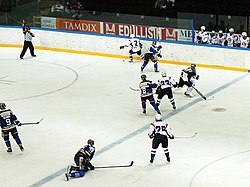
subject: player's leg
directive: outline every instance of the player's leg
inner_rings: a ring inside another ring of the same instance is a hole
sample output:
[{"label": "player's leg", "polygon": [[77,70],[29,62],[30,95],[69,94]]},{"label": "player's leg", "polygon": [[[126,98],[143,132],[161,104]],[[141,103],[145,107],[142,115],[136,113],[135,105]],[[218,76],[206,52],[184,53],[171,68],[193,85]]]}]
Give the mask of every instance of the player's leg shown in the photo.
[{"label": "player's leg", "polygon": [[152,95],[148,97],[148,101],[149,100],[151,105],[154,107],[155,111],[159,114],[161,114],[160,110],[159,110],[158,106],[155,102],[155,100],[153,96],[154,95]]},{"label": "player's leg", "polygon": [[157,148],[158,148],[160,143],[159,140],[159,134],[156,134],[154,138],[153,137],[151,152],[150,159],[150,163],[153,163],[154,161],[155,156],[156,154]]},{"label": "player's leg", "polygon": [[68,181],[72,176],[72,178],[76,178],[83,177],[85,174],[85,172],[81,170],[80,171],[76,171],[71,173],[65,173],[65,175],[64,176],[66,181]]},{"label": "player's leg", "polygon": [[12,152],[11,144],[9,140],[9,130],[2,130],[2,136],[5,142],[7,148],[7,152],[10,152],[8,153]]},{"label": "player's leg", "polygon": [[21,141],[18,134],[17,128],[16,127],[10,130],[10,131],[12,135],[19,147],[21,151],[24,151],[24,149]]},{"label": "player's leg", "polygon": [[142,59],[144,59],[144,57],[141,50],[140,50],[136,52],[138,56]]},{"label": "player's leg", "polygon": [[165,94],[165,93],[163,88],[162,91],[161,89],[157,97],[156,106],[157,104],[158,108],[161,102],[162,97],[163,98]]},{"label": "player's leg", "polygon": [[130,58],[129,62],[133,62],[133,50],[131,48],[129,51],[129,60]]},{"label": "player's leg", "polygon": [[188,87],[185,93],[184,94],[189,97],[193,97],[192,93],[191,92],[193,91],[192,82],[188,81],[187,82],[186,80],[185,85],[189,86]]},{"label": "player's leg", "polygon": [[161,142],[164,152],[165,155],[168,162],[170,162],[170,159],[168,147],[168,140],[167,136],[163,135],[161,135]]},{"label": "player's leg", "polygon": [[143,72],[143,71],[147,65],[152,55],[151,53],[146,53],[144,59],[144,61],[141,67],[141,72]]},{"label": "player's leg", "polygon": [[146,97],[141,97],[141,102],[143,114],[146,114]]},{"label": "player's leg", "polygon": [[36,57],[36,55],[34,53],[34,47],[32,43],[33,42],[29,42],[29,45],[30,53],[32,57]]},{"label": "player's leg", "polygon": [[176,106],[175,101],[173,95],[172,89],[171,88],[167,88],[167,92],[168,98],[170,102],[173,107],[174,110],[176,110]]},{"label": "player's leg", "polygon": [[28,46],[27,41],[24,41],[24,43],[22,51],[20,55],[20,59],[23,59],[23,57],[25,54],[28,48]]}]

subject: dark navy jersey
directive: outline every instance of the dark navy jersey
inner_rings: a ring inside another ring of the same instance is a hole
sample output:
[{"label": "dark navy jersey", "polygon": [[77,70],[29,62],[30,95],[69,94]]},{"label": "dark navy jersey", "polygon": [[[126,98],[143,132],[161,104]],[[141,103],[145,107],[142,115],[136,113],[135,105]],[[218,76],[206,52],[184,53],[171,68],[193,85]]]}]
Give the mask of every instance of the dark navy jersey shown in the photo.
[{"label": "dark navy jersey", "polygon": [[146,80],[141,82],[140,82],[139,86],[141,91],[141,97],[146,97],[152,95],[153,95],[153,88],[156,88],[157,86],[157,84],[156,83],[152,83],[152,81]]},{"label": "dark navy jersey", "polygon": [[84,147],[79,150],[76,154],[77,154],[81,156],[90,160],[92,159],[95,153],[95,147],[89,145],[85,145]]},{"label": "dark navy jersey", "polygon": [[1,128],[4,130],[8,130],[14,128],[16,126],[15,122],[17,119],[16,117],[10,109],[8,109],[0,111],[0,120]]}]

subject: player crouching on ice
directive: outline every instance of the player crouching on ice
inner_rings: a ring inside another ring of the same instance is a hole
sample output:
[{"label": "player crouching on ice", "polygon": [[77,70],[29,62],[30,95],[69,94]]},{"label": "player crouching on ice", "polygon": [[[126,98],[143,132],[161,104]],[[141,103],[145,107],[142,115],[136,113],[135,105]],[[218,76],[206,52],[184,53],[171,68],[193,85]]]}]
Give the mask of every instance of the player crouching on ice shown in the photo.
[{"label": "player crouching on ice", "polygon": [[182,88],[185,84],[188,87],[185,93],[184,93],[186,96],[193,97],[192,93],[191,92],[193,91],[193,87],[195,86],[196,79],[197,80],[199,79],[199,75],[196,74],[196,64],[191,64],[191,66],[186,69],[184,69],[182,70],[178,85],[178,89],[180,87]]},{"label": "player crouching on ice", "polygon": [[75,154],[74,159],[76,166],[69,165],[67,171],[67,173],[65,173],[65,180],[68,181],[70,177],[74,178],[83,177],[88,170],[93,170],[96,168],[91,164],[90,160],[91,161],[95,153],[94,141],[91,139],[90,138],[87,142],[87,143],[88,144],[83,147]]}]

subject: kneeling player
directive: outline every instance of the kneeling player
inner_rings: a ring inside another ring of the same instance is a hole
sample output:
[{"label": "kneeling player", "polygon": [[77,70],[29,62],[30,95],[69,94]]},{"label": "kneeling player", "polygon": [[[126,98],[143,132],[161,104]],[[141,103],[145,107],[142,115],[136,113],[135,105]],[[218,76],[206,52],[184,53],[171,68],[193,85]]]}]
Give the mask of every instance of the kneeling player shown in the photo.
[{"label": "kneeling player", "polygon": [[76,166],[69,165],[67,171],[67,173],[65,173],[65,180],[68,181],[70,177],[76,178],[81,177],[83,177],[88,170],[93,170],[96,168],[91,164],[90,160],[91,161],[93,157],[95,152],[94,141],[91,139],[90,138],[87,142],[87,143],[88,144],[83,147],[75,154],[74,159]]}]

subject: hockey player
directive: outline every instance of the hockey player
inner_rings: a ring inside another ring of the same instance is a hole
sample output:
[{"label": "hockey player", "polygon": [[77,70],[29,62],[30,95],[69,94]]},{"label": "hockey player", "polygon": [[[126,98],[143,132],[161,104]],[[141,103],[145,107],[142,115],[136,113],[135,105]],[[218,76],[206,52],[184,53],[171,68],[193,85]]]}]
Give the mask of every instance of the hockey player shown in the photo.
[{"label": "hockey player", "polygon": [[152,81],[147,80],[147,78],[145,74],[142,74],[141,77],[142,80],[139,85],[141,92],[141,101],[143,112],[143,114],[146,114],[146,101],[149,100],[150,104],[154,107],[155,111],[159,114],[161,114],[159,109],[155,102],[155,100],[153,96],[153,88],[156,88],[157,86],[157,84],[156,83],[152,83]]},{"label": "hockey player", "polygon": [[129,43],[126,45],[120,46],[120,49],[125,49],[123,48],[127,47],[131,48],[129,50],[129,55],[130,61],[128,62],[133,62],[133,54],[137,54],[139,57],[143,59],[143,55],[141,50],[142,46],[142,45],[139,39],[134,37],[136,36],[133,34],[130,35]]},{"label": "hockey player", "polygon": [[217,36],[218,41],[218,45],[222,46],[226,45],[224,44],[226,40],[226,36],[224,35],[222,30],[221,29],[218,33],[218,38]]},{"label": "hockey player", "polygon": [[178,87],[182,87],[181,88],[185,85],[188,87],[185,93],[184,93],[186,96],[193,97],[192,93],[191,93],[193,89],[193,86],[195,86],[195,81],[199,79],[199,75],[196,74],[196,64],[191,64],[191,66],[186,69],[184,69],[182,70],[178,85]]},{"label": "hockey player", "polygon": [[158,80],[157,94],[158,94],[157,98],[157,102],[156,103],[158,106],[159,107],[161,100],[165,95],[167,95],[169,100],[172,105],[174,110],[176,109],[176,106],[175,101],[173,96],[172,87],[177,87],[177,85],[176,81],[169,76],[167,76],[166,71],[164,71],[161,73],[162,77]]},{"label": "hockey player", "polygon": [[235,46],[235,37],[234,30],[235,29],[231,28],[229,29],[229,33],[227,33],[225,42],[224,43],[225,46],[230,46],[231,47]]},{"label": "hockey player", "polygon": [[209,36],[208,43],[214,45],[218,45],[218,41],[217,34],[215,31],[211,31],[211,32]]},{"label": "hockey player", "polygon": [[22,51],[20,55],[20,59],[24,59],[23,58],[28,48],[30,49],[30,53],[32,57],[36,57],[36,55],[34,53],[34,47],[32,43],[32,38],[36,36],[30,31],[30,27],[25,25],[25,21],[23,19],[22,30],[23,28],[24,39],[24,43]]},{"label": "hockey player", "polygon": [[161,45],[157,46],[156,44],[158,43],[155,41],[153,41],[151,46],[149,47],[145,53],[144,58],[144,62],[142,66],[141,67],[141,71],[142,73],[144,69],[147,65],[150,59],[154,64],[154,70],[155,72],[159,72],[158,69],[158,57],[161,58],[162,58],[162,56],[160,52],[160,51],[162,47]]},{"label": "hockey player", "polygon": [[196,33],[196,35],[195,42],[201,44],[205,42],[205,33],[206,35],[205,28],[206,30],[205,26],[201,26],[200,29],[200,31]]},{"label": "hockey player", "polygon": [[159,146],[161,144],[165,154],[167,161],[170,162],[170,159],[168,147],[168,138],[173,139],[174,139],[174,135],[172,134],[172,130],[168,123],[167,123],[161,119],[161,115],[160,114],[156,114],[155,117],[155,121],[150,124],[149,132],[148,134],[149,138],[153,139],[152,141],[151,156],[150,163],[153,163],[156,153],[157,149]]},{"label": "hockey player", "polygon": [[0,122],[2,131],[2,135],[4,139],[5,143],[7,147],[7,152],[10,153],[12,152],[11,144],[9,138],[9,133],[11,133],[13,138],[14,138],[19,147],[21,151],[25,151],[24,150],[21,140],[20,140],[16,126],[16,125],[21,126],[21,125],[20,121],[18,121],[16,116],[15,115],[10,109],[6,109],[6,104],[4,103],[0,103]]},{"label": "hockey player", "polygon": [[89,139],[84,147],[80,148],[80,150],[75,154],[74,159],[76,166],[69,165],[66,173],[65,174],[65,179],[67,182],[70,178],[70,177],[74,178],[83,177],[88,170],[93,170],[96,168],[91,164],[90,160],[91,161],[95,153],[94,141],[91,139]]},{"label": "hockey player", "polygon": [[247,37],[247,33],[246,32],[242,32],[242,36],[240,38],[240,47],[245,48],[249,48],[250,46],[249,47],[250,43],[249,45],[250,41],[249,37]]}]

